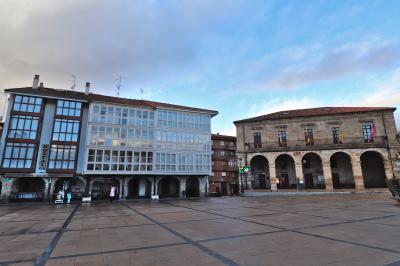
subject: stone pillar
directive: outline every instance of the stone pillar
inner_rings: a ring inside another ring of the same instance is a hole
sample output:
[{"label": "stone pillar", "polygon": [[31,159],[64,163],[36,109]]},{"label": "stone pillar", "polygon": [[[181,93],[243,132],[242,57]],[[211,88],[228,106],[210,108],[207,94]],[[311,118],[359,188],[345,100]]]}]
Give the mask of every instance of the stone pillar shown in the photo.
[{"label": "stone pillar", "polygon": [[119,178],[119,198],[120,200],[123,199],[123,194],[122,194],[124,189],[123,182],[122,178]]},{"label": "stone pillar", "polygon": [[44,197],[43,196],[44,200],[49,200],[49,191],[51,188],[51,184],[47,178],[42,178],[45,184],[43,193]]},{"label": "stone pillar", "polygon": [[389,160],[384,160],[383,163],[384,163],[384,167],[385,171],[386,179],[392,179],[393,177],[393,171],[391,163]]},{"label": "stone pillar", "polygon": [[151,195],[157,195],[157,178],[154,176],[153,176],[150,181],[151,181]]},{"label": "stone pillar", "polygon": [[11,178],[2,178],[2,183],[1,196],[1,200],[8,200],[8,199],[12,192],[12,189],[13,183],[15,179]]},{"label": "stone pillar", "polygon": [[209,186],[208,176],[202,176],[204,177],[199,177],[199,187],[200,185],[199,191],[200,197],[206,197],[208,196]]},{"label": "stone pillar", "polygon": [[120,198],[122,199],[126,199],[126,178],[124,177],[122,177],[121,183],[122,187],[120,195],[121,195]]},{"label": "stone pillar", "polygon": [[327,190],[331,190],[335,189],[333,187],[332,173],[331,171],[330,160],[328,161],[323,161],[322,163],[323,173],[325,184],[326,191]]},{"label": "stone pillar", "polygon": [[[185,193],[186,193],[186,181],[187,177],[181,177],[179,178],[180,182],[179,196],[180,198],[184,198],[187,196],[185,195],[187,194],[181,193],[185,191]],[[201,185],[201,182],[198,183]]]},{"label": "stone pillar", "polygon": [[299,185],[302,184],[304,189],[304,178],[302,165],[301,158],[299,162],[295,162],[295,171],[297,182],[297,187],[298,191],[300,189]]},{"label": "stone pillar", "polygon": [[276,172],[275,163],[270,163],[269,166],[270,177],[271,191],[277,191],[276,176]]},{"label": "stone pillar", "polygon": [[355,188],[358,190],[363,190],[365,189],[363,177],[361,165],[360,159],[352,158],[352,167],[354,179],[355,184]]}]

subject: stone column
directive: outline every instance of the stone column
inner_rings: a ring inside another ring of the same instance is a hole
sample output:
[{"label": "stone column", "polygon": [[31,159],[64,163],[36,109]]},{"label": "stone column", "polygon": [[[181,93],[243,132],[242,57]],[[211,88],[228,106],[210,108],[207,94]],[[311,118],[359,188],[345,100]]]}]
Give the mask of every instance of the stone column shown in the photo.
[{"label": "stone column", "polygon": [[122,187],[120,195],[121,195],[120,198],[122,199],[126,199],[126,180],[125,175],[123,178],[122,176],[121,185]]},{"label": "stone column", "polygon": [[124,189],[123,184],[124,186],[122,178],[119,178],[119,185],[120,183],[119,188],[119,198],[120,200],[123,199],[123,195],[122,194]]},{"label": "stone column", "polygon": [[323,173],[325,184],[326,191],[327,190],[331,190],[335,189],[333,187],[332,173],[331,170],[330,161],[323,161],[322,163]]},{"label": "stone column", "polygon": [[393,177],[393,171],[391,163],[389,160],[384,160],[383,163],[384,163],[384,167],[385,171],[386,179],[392,179]]},{"label": "stone column", "polygon": [[[179,197],[181,198],[185,198],[186,196],[186,195],[184,196],[182,192],[185,191],[186,191],[186,181],[187,177],[180,177],[179,180],[180,180],[180,184]],[[199,182],[200,187],[201,186],[201,182]]]},{"label": "stone column", "polygon": [[8,199],[12,192],[12,186],[15,179],[11,178],[3,178],[2,181],[1,198],[3,200],[8,200]]},{"label": "stone column", "polygon": [[199,177],[199,187],[200,185],[199,191],[200,197],[206,197],[208,196],[209,186],[208,176],[202,176],[204,177]]},{"label": "stone column", "polygon": [[42,178],[45,184],[43,193],[44,197],[43,196],[44,200],[49,200],[49,189],[51,189],[51,184],[47,178]]},{"label": "stone column", "polygon": [[302,164],[301,159],[299,162],[295,162],[295,171],[297,182],[297,187],[298,191],[300,189],[299,185],[302,184],[303,184],[303,189],[304,187],[304,178]]},{"label": "stone column", "polygon": [[269,166],[270,177],[271,191],[277,191],[276,176],[276,172],[275,163],[270,163]]},{"label": "stone column", "polygon": [[352,158],[352,167],[355,184],[355,188],[358,190],[363,190],[365,189],[363,177],[361,165],[360,159]]}]

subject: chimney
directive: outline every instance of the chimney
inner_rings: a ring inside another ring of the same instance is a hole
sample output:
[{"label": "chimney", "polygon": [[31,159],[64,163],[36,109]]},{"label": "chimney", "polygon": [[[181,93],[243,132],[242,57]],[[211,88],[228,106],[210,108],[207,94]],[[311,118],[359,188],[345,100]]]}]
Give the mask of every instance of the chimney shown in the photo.
[{"label": "chimney", "polygon": [[33,80],[33,84],[32,88],[35,89],[37,89],[39,84],[39,75],[35,75]]},{"label": "chimney", "polygon": [[86,82],[85,89],[85,95],[89,95],[90,86],[90,82]]},{"label": "chimney", "polygon": [[43,82],[40,82],[40,83],[39,87],[42,88],[43,88],[44,84],[43,86]]}]

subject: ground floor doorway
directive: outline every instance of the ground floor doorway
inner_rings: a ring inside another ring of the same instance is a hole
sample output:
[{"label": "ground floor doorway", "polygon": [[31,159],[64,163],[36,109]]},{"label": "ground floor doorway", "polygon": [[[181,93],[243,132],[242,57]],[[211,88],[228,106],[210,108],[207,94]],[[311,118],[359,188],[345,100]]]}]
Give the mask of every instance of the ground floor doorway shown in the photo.
[{"label": "ground floor doorway", "polygon": [[110,192],[112,187],[114,186],[116,188],[115,199],[119,199],[119,192],[120,194],[119,187],[119,182],[116,180],[112,178],[105,178],[103,179],[94,181],[92,185],[91,196],[92,196],[92,200],[104,200],[109,199]]}]

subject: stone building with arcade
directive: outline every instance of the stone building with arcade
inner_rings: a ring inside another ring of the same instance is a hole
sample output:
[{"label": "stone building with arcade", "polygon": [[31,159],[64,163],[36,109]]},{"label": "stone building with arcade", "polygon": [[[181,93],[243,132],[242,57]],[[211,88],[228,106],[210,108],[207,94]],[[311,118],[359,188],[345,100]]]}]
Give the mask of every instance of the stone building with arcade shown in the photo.
[{"label": "stone building with arcade", "polygon": [[211,120],[218,112],[210,110],[150,101],[129,99],[90,93],[90,84],[86,83],[85,92],[55,89],[44,87],[36,74],[32,87],[14,88],[4,90],[9,95],[7,112],[0,147],[1,198],[21,199],[52,200],[59,191],[71,191],[73,198],[79,198],[86,194],[90,195],[93,200],[107,198],[111,187],[116,185],[118,198],[126,198],[149,197],[154,194],[163,197],[193,197],[206,195],[208,191],[208,177],[211,173]]},{"label": "stone building with arcade", "polygon": [[386,187],[385,179],[400,177],[398,170],[395,166],[398,162],[400,146],[396,136],[396,127],[394,117],[395,108],[387,107],[324,107],[317,108],[283,111],[241,120],[234,122],[237,133],[237,153],[239,167],[249,166],[250,171],[240,176],[239,180],[243,189],[272,191],[283,190],[344,190],[348,189],[361,190],[372,188],[382,188]]}]

